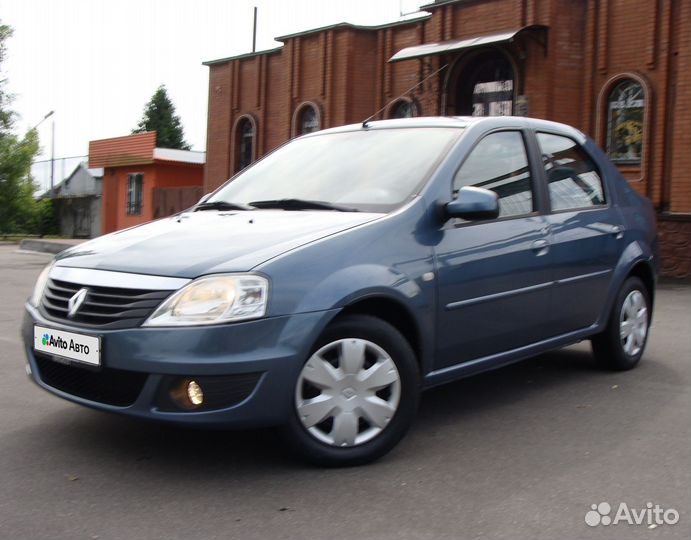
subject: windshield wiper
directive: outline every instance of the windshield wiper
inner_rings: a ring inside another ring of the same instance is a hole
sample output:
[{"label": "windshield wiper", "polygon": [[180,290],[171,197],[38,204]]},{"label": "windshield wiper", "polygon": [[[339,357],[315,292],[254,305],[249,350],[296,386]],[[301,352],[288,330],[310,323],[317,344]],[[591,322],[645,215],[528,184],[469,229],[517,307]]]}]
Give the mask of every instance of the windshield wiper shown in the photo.
[{"label": "windshield wiper", "polygon": [[249,203],[252,207],[268,209],[272,208],[288,210],[308,210],[312,209],[321,210],[332,210],[344,212],[359,212],[357,209],[330,203],[321,201],[309,200],[293,198],[281,199],[254,201]]},{"label": "windshield wiper", "polygon": [[214,201],[212,202],[204,202],[197,205],[194,209],[194,211],[215,210],[225,211],[226,210],[244,210],[242,211],[254,210],[253,206],[238,203],[234,203],[225,201]]}]

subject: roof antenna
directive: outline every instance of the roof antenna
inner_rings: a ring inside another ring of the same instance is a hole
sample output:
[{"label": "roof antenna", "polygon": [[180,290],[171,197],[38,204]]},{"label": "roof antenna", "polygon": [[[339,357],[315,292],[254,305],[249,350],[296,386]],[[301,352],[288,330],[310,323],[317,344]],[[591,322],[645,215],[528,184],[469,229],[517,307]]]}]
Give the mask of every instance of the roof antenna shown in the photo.
[{"label": "roof antenna", "polygon": [[362,122],[362,127],[364,128],[368,127],[367,124],[380,113],[388,107],[394,102],[398,100],[415,89],[429,79],[440,72],[447,67],[448,67],[448,63],[447,63],[429,75],[407,90],[398,96],[387,102],[384,106]]}]

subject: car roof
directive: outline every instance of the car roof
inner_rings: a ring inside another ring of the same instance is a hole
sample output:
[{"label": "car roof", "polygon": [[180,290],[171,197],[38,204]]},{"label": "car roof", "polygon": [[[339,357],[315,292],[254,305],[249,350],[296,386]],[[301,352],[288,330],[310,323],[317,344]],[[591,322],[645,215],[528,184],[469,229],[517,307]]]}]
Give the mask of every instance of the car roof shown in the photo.
[{"label": "car roof", "polygon": [[314,133],[314,135],[350,131],[380,129],[405,128],[431,128],[435,127],[448,128],[460,128],[479,127],[482,131],[505,128],[526,128],[561,133],[578,139],[582,142],[585,136],[582,132],[571,126],[556,122],[533,118],[513,116],[474,117],[470,116],[429,116],[409,118],[369,121],[327,129]]}]

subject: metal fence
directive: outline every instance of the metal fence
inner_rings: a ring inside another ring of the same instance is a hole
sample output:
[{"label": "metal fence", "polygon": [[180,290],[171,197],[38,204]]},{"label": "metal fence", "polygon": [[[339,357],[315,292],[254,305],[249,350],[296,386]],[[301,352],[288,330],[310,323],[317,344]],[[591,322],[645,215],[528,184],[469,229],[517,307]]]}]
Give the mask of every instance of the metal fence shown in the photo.
[{"label": "metal fence", "polygon": [[86,162],[88,159],[88,155],[72,156],[56,158],[53,160],[48,159],[36,161],[32,163],[31,174],[37,186],[37,195],[43,194],[49,190],[51,186],[51,164],[53,167],[53,183],[54,187],[71,174],[80,162]]}]

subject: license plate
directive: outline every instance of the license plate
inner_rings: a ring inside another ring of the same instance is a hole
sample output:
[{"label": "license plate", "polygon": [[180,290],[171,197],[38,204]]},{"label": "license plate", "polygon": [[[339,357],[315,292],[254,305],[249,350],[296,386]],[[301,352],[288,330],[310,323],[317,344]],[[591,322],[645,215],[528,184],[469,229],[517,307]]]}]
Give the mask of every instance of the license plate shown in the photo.
[{"label": "license plate", "polygon": [[91,365],[100,366],[100,338],[92,336],[34,325],[34,349],[41,352],[52,355]]}]

